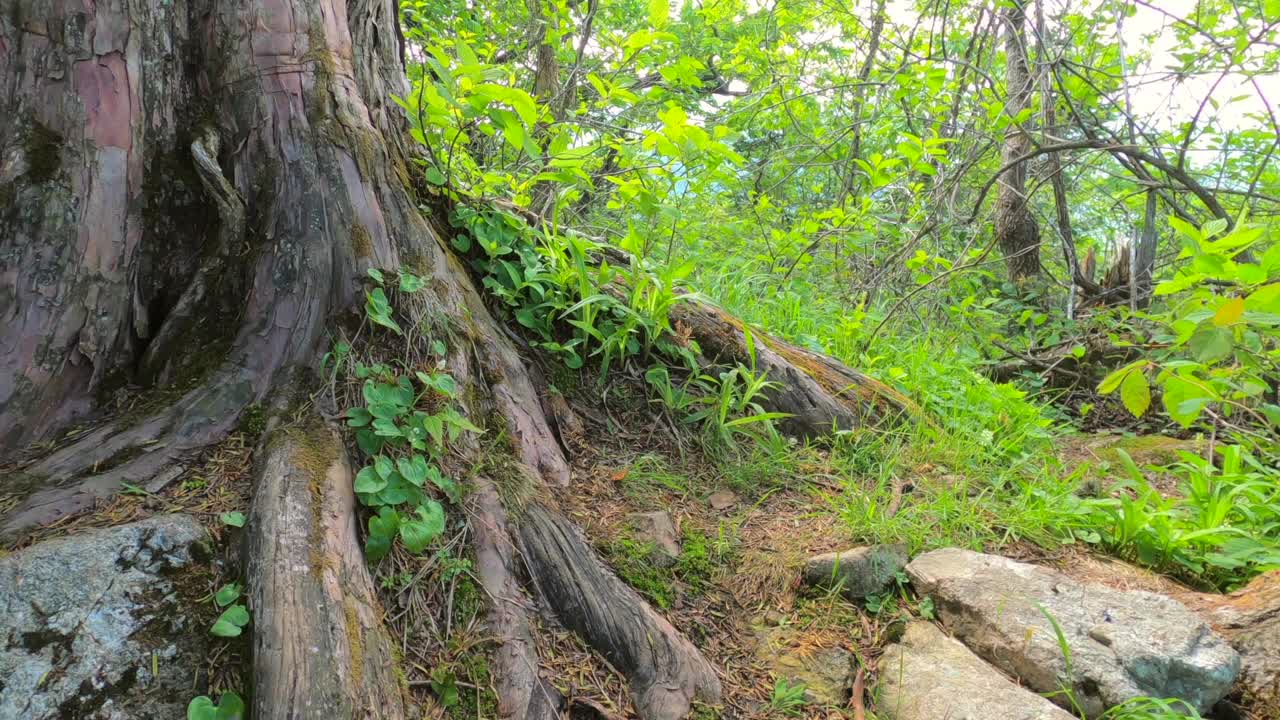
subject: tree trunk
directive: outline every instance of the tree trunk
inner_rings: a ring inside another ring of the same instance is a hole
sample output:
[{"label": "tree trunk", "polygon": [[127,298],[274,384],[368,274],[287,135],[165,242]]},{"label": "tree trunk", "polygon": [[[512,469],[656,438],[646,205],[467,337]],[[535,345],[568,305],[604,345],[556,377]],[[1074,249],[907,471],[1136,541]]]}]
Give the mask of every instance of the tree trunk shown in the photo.
[{"label": "tree trunk", "polygon": [[[1018,162],[1006,170],[999,183],[995,224],[996,238],[1003,254],[1011,280],[1018,282],[1038,276],[1041,271],[1039,252],[1040,237],[1038,225],[1029,207],[1026,194],[1027,162]],[[1025,4],[1023,0],[1012,0],[1002,11],[1006,29],[1006,81],[1007,89],[1006,114],[1012,123],[1007,130],[1002,155],[1002,164],[1007,165],[1027,153],[1031,147],[1030,135],[1026,128],[1027,118],[1018,118],[1030,105],[1032,79],[1028,65],[1028,55],[1025,31]]]},{"label": "tree trunk", "polygon": [[[0,520],[0,538],[91,508],[127,483],[143,484],[184,455],[224,438],[251,403],[283,404],[325,347],[327,328],[360,306],[367,269],[407,267],[426,280],[423,314],[450,343],[446,362],[470,418],[501,423],[516,466],[540,499],[569,482],[569,469],[523,360],[442,238],[443,218],[422,216],[420,186],[414,184],[404,119],[391,98],[407,91],[394,0],[180,0],[75,4],[6,0],[0,16],[0,371],[0,448],[21,466],[0,488],[20,503]],[[339,443],[316,420],[273,431],[260,460],[248,533],[250,596],[254,612],[255,718],[314,714],[402,716],[389,648],[358,547],[347,461]],[[562,701],[540,673],[525,597],[533,597],[629,677],[643,718],[666,720],[682,716],[695,699],[716,700],[720,691],[714,670],[687,639],[610,573],[566,518],[540,504],[506,507],[483,479],[471,504],[479,577],[493,599],[490,615],[503,718],[554,717]],[[774,406],[796,412],[796,429],[805,435],[858,424],[875,384],[830,359],[774,342],[757,348],[773,379],[790,383],[770,395]],[[730,317],[686,310],[706,348],[727,358],[743,358],[742,326]],[[518,573],[513,553],[518,536],[530,574]]]}]

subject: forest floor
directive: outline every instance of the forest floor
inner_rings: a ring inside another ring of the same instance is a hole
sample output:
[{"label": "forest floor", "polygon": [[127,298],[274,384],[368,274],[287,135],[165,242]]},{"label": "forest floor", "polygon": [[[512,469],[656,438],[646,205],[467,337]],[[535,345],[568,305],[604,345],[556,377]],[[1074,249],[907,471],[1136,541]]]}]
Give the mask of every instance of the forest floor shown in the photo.
[{"label": "forest floor", "polygon": [[[796,445],[783,457],[728,450],[709,453],[702,443],[650,401],[639,378],[616,377],[602,387],[576,373],[548,369],[577,421],[561,436],[572,464],[572,482],[549,498],[578,524],[616,573],[695,643],[719,672],[724,691],[720,708],[695,708],[694,718],[874,718],[875,661],[911,618],[932,618],[930,606],[914,597],[903,580],[884,595],[856,605],[838,594],[804,587],[800,572],[807,558],[874,540],[905,542],[913,553],[948,543],[945,527],[932,538],[915,529],[897,538],[890,520],[900,507],[929,500],[912,488],[960,482],[946,469],[920,464],[885,494],[882,481],[868,476],[864,492],[881,500],[885,527],[859,527],[843,510],[842,500],[858,488],[825,448]],[[484,595],[471,575],[466,524],[460,521],[435,552],[419,556],[393,551],[375,570],[390,627],[402,650],[406,682],[427,718],[496,718],[488,666]],[[256,433],[248,426],[192,460],[161,489],[130,488],[102,506],[32,532],[7,548],[12,551],[58,535],[139,520],[158,513],[185,512],[204,522],[220,551],[207,578],[207,595],[238,576],[238,529],[225,517],[248,508]],[[543,673],[571,701],[572,717],[608,720],[634,716],[625,678],[552,619],[537,618]],[[977,548],[1055,568],[1081,581],[1189,597],[1195,593],[1177,581],[1095,553],[1082,546],[1014,540],[982,543]],[[1179,449],[1196,450],[1195,442],[1160,436],[1127,436],[1100,433],[1067,437],[1058,446],[1064,469],[1087,465],[1086,477],[1104,475],[1123,449],[1140,465],[1170,463]],[[653,561],[654,546],[635,533],[633,514],[669,512],[680,544],[679,556],[667,566]],[[210,690],[245,687],[244,648],[234,645],[208,663]],[[784,679],[799,676],[811,686],[808,700]],[[995,506],[986,521],[999,524]]]}]

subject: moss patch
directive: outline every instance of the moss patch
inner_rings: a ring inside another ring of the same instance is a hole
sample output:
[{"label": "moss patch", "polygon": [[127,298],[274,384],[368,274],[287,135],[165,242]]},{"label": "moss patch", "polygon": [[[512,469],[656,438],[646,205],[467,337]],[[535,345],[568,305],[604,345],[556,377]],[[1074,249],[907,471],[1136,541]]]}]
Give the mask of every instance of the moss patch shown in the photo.
[{"label": "moss patch", "polygon": [[37,121],[33,121],[27,136],[24,147],[28,168],[26,175],[33,183],[42,183],[53,179],[60,169],[61,162],[60,149],[64,141],[63,136]]}]

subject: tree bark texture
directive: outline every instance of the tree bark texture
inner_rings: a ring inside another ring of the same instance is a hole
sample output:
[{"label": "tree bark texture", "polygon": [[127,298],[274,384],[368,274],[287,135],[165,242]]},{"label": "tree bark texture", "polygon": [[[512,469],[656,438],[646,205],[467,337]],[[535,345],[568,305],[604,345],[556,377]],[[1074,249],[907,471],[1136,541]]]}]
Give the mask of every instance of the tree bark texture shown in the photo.
[{"label": "tree bark texture", "polygon": [[[996,238],[1005,259],[1010,278],[1016,282],[1038,276],[1041,271],[1039,252],[1040,237],[1038,225],[1029,207],[1026,194],[1027,164],[1024,160],[1012,165],[999,181],[995,225]],[[1002,11],[1005,27],[1006,75],[1007,97],[1005,108],[1006,116],[1013,121],[1007,130],[1002,155],[1002,164],[1007,165],[1017,158],[1027,154],[1031,147],[1031,139],[1026,127],[1028,120],[1018,116],[1029,107],[1033,83],[1028,63],[1028,49],[1025,30],[1025,0],[1012,0]]]},{"label": "tree bark texture", "polygon": [[351,467],[345,448],[334,432],[313,417],[310,426],[277,430],[271,435],[257,469],[246,544],[249,607],[253,620],[253,680],[252,717],[260,719],[349,718],[396,720],[406,717],[395,646],[386,630],[372,580],[364,561],[357,529]]}]

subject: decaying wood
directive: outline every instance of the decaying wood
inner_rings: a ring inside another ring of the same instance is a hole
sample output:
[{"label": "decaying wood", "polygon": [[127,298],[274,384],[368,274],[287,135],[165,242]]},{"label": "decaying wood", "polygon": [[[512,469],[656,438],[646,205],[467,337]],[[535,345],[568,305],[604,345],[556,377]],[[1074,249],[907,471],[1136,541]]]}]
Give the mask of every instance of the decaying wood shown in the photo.
[{"label": "decaying wood", "polygon": [[545,607],[556,614],[562,624],[575,632],[628,678],[638,714],[645,720],[677,720],[686,716],[695,700],[714,704],[720,699],[721,685],[713,667],[691,643],[629,587],[606,568],[574,525],[559,513],[535,502],[524,508],[519,520],[521,551]]},{"label": "decaying wood", "polygon": [[914,410],[913,403],[895,390],[825,355],[813,352],[756,331],[752,331],[755,359],[751,360],[743,323],[717,307],[698,301],[685,300],[671,309],[672,323],[696,341],[707,358],[716,364],[731,363],[753,364],[757,370],[779,385],[765,395],[768,410],[790,414],[780,425],[785,432],[804,437],[817,437],[829,434],[835,429],[846,430],[892,419]]},{"label": "decaying wood", "polygon": [[252,503],[246,527],[248,602],[252,617],[253,657],[252,717],[260,719],[355,718],[396,720],[406,717],[395,648],[383,625],[382,616],[357,533],[351,468],[345,450],[335,433],[315,420],[315,426],[274,430],[258,465]]},{"label": "decaying wood", "polygon": [[534,720],[559,718],[563,700],[559,692],[539,675],[539,660],[529,620],[529,608],[533,605],[516,578],[516,557],[506,514],[492,481],[477,477],[469,501],[474,542],[476,574],[489,599],[487,624],[496,644],[492,657],[499,715],[502,719]]}]

